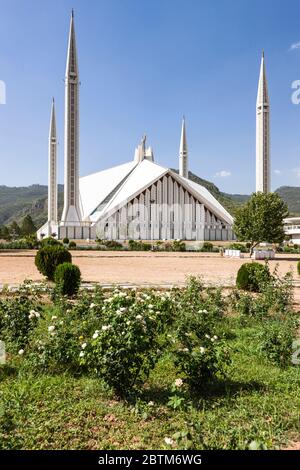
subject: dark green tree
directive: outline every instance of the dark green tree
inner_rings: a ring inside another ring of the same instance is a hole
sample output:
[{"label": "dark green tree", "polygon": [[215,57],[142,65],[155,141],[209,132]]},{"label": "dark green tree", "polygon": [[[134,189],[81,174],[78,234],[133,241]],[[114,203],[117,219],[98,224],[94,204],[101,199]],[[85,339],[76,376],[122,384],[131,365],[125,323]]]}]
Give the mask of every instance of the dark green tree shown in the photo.
[{"label": "dark green tree", "polygon": [[4,226],[2,226],[1,229],[1,238],[8,241],[9,240],[11,239],[10,233],[8,227]]},{"label": "dark green tree", "polygon": [[20,237],[21,235],[21,229],[16,221],[14,221],[10,224],[9,229],[9,233],[12,239],[16,239]]},{"label": "dark green tree", "polygon": [[254,247],[262,242],[273,243],[282,243],[285,238],[283,219],[288,216],[288,209],[286,204],[277,193],[264,193],[258,192],[252,194],[251,198],[241,208],[237,210],[233,229],[239,241],[251,242],[250,252],[252,255]]},{"label": "dark green tree", "polygon": [[36,232],[36,227],[33,221],[31,216],[28,213],[23,219],[21,225],[21,231],[22,235],[30,235]]}]

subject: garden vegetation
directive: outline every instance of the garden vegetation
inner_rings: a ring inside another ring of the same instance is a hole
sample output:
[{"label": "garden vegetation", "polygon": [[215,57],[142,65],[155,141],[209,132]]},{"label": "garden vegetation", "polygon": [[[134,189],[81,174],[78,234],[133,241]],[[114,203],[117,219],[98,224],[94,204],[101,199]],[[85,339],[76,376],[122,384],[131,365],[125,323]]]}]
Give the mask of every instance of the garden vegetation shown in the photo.
[{"label": "garden vegetation", "polygon": [[217,449],[274,449],[285,445],[298,431],[300,369],[292,363],[293,345],[299,326],[299,317],[293,312],[291,275],[279,278],[276,271],[263,279],[264,287],[255,293],[236,288],[229,293],[217,288],[205,288],[199,279],[191,278],[185,287],[162,291],[150,289],[113,289],[105,292],[97,286],[93,291],[80,290],[72,299],[65,295],[62,285],[73,269],[72,265],[61,264],[56,272],[60,292],[46,284],[25,283],[14,293],[3,291],[0,301],[0,337],[6,344],[7,363],[0,366],[0,448],[5,449],[154,449]]}]

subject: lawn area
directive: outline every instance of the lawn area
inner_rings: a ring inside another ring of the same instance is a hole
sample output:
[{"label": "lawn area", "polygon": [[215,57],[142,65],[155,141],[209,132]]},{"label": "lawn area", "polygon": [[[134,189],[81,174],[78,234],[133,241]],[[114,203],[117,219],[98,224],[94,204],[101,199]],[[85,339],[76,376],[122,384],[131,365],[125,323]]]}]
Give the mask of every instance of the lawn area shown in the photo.
[{"label": "lawn area", "polygon": [[57,373],[35,373],[23,365],[23,358],[15,358],[6,365],[0,367],[0,449],[7,449],[220,449],[246,449],[253,445],[262,448],[274,449],[284,447],[290,439],[300,437],[300,367],[290,366],[283,368],[273,365],[259,353],[260,347],[258,333],[261,328],[261,322],[254,318],[243,321],[236,317],[226,318],[226,333],[233,360],[227,371],[227,378],[213,380],[206,384],[199,395],[191,394],[183,387],[177,394],[182,400],[178,406],[169,403],[170,396],[174,395],[173,383],[179,376],[170,353],[166,352],[157,363],[138,395],[130,399],[118,399],[113,391],[99,378],[85,373],[75,374],[69,371]]}]

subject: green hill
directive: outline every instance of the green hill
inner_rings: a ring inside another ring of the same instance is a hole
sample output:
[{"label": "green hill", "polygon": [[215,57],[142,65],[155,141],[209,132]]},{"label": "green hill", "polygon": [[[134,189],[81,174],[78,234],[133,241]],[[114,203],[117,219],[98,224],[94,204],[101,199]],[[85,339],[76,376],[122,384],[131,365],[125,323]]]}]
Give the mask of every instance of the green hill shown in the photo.
[{"label": "green hill", "polygon": [[[0,225],[8,225],[14,220],[19,223],[25,215],[30,214],[36,226],[40,226],[47,220],[47,186],[41,185],[32,185],[28,187],[14,187],[0,186]],[[224,207],[233,215],[236,209],[242,205],[249,197],[249,195],[234,194],[230,194],[223,192],[213,183],[203,179],[189,171],[189,178],[193,181],[207,188]],[[288,205],[291,215],[300,215],[300,187],[295,187],[281,186],[276,191]],[[63,205],[63,185],[58,185],[58,210],[60,216]],[[173,171],[178,173],[178,169]]]},{"label": "green hill", "polygon": [[283,186],[279,188],[276,191],[287,204],[290,212],[291,217],[292,216],[296,216],[300,215],[300,187],[295,187]]},{"label": "green hill", "polygon": [[[35,222],[36,226],[41,226],[46,221],[47,215],[47,186],[39,185],[32,185],[28,187],[14,187],[0,186],[0,225],[9,225],[14,220],[19,223],[25,215],[30,214]],[[63,203],[63,185],[58,185],[58,202],[59,214],[62,209]]]}]

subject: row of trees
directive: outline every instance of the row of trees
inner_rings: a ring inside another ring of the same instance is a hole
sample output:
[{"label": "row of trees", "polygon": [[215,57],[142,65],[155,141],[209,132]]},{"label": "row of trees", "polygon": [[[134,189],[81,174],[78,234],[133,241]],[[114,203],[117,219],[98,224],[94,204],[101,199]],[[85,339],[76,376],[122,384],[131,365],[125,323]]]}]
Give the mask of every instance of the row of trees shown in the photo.
[{"label": "row of trees", "polygon": [[35,233],[37,229],[30,215],[26,215],[22,220],[20,225],[14,220],[10,225],[6,226],[0,226],[0,239],[9,240],[14,240],[31,235]]}]

